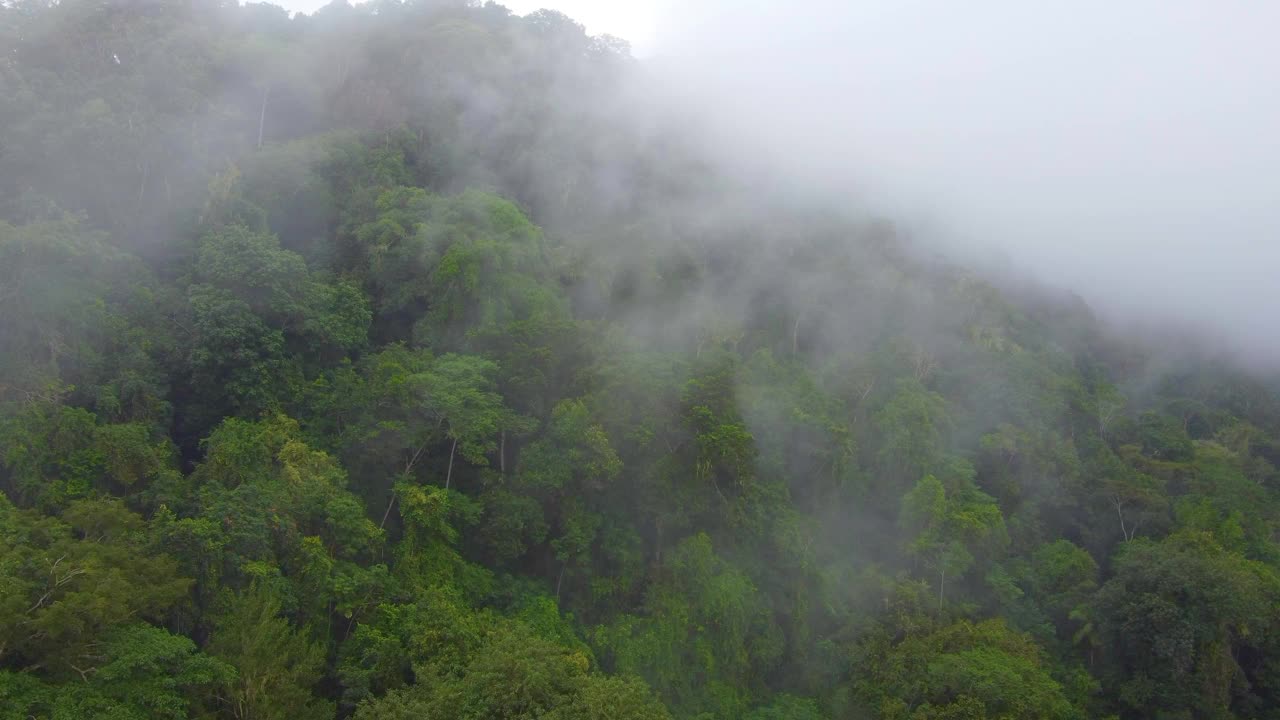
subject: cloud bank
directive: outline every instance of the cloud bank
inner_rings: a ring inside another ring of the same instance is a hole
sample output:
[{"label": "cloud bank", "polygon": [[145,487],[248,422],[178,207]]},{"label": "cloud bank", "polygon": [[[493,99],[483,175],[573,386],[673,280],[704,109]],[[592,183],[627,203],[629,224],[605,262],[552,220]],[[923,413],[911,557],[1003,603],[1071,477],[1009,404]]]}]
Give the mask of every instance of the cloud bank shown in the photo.
[{"label": "cloud bank", "polygon": [[1280,5],[1259,3],[1149,2],[946,3],[942,2],[737,2],[706,0],[661,9],[649,65],[658,84],[702,113],[726,156],[763,161],[794,184],[823,189],[846,203],[874,207],[963,256],[1001,261],[1046,283],[1078,291],[1102,313],[1120,322],[1195,327],[1257,362],[1280,363],[1280,334],[1273,316],[1280,296],[1280,117],[1280,58],[1270,46],[1272,29],[1280,26]]}]

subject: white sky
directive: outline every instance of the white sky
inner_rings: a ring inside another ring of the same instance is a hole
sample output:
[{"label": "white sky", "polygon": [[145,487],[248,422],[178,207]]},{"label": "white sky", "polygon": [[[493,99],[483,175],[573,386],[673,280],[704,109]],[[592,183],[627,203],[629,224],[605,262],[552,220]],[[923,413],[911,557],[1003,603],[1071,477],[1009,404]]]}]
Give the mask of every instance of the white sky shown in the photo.
[{"label": "white sky", "polygon": [[895,220],[930,222],[929,235],[955,243],[960,261],[982,248],[996,248],[1021,269],[1082,294],[1094,307],[1120,320],[1153,320],[1195,324],[1280,369],[1280,54],[1275,45],[1280,6],[1275,0],[983,0],[969,3],[940,0],[691,0],[660,17],[650,64],[665,69],[666,86],[698,102],[704,116],[718,123],[732,154],[772,152],[796,176],[796,188],[826,183],[889,208]]}]

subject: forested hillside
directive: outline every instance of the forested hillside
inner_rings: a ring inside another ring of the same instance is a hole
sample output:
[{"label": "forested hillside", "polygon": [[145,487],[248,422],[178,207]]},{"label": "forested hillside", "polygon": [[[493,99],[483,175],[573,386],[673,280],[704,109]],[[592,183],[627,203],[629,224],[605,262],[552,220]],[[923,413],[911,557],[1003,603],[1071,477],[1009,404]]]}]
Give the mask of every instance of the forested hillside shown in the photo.
[{"label": "forested hillside", "polygon": [[628,88],[638,65],[621,40],[589,37],[568,17],[451,0],[336,2],[310,17],[220,0],[14,0],[0,4],[0,708],[3,718],[261,718],[645,720],[1280,719],[1280,395],[1275,384],[1188,349],[1145,345],[1108,331],[1075,299],[977,274],[928,253],[885,220],[826,211],[718,170],[677,116],[646,107]]}]

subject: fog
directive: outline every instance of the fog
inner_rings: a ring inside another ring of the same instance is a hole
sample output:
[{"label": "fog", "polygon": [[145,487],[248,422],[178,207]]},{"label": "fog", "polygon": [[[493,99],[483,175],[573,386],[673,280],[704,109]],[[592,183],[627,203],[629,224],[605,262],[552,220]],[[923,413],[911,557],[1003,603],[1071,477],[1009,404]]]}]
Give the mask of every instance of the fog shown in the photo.
[{"label": "fog", "polygon": [[0,703],[27,718],[96,707],[197,717],[598,717],[723,720],[972,717],[1252,718],[1280,704],[1280,346],[1270,314],[1280,269],[1276,69],[1270,44],[1280,5],[1146,5],[705,0],[511,0],[512,9],[478,0],[295,0],[282,7],[211,0],[0,0],[0,599],[22,622],[0,622]]},{"label": "fog", "polygon": [[1072,288],[1103,313],[1121,321],[1192,325],[1222,336],[1256,360],[1280,361],[1280,336],[1272,319],[1280,274],[1280,135],[1280,63],[1268,37],[1280,23],[1280,5],[1256,3],[1055,3],[819,2],[699,2],[660,15],[650,66],[675,94],[712,114],[727,153],[764,157],[776,171],[880,209],[962,257],[988,262],[992,255],[1051,284]]},{"label": "fog", "polygon": [[[633,41],[652,82],[645,101],[661,97],[702,120],[723,159],[738,168],[762,168],[799,194],[823,192],[836,205],[880,213],[963,262],[999,268],[1080,293],[1103,315],[1124,324],[1189,326],[1258,364],[1280,363],[1280,338],[1271,319],[1280,269],[1280,135],[1280,61],[1268,45],[1270,32],[1280,25],[1280,6],[1272,4],[1191,2],[1069,3],[809,2],[703,0],[687,3],[560,0],[507,2],[519,14],[547,4],[584,23],[589,32],[619,34]],[[317,3],[297,0],[290,9],[309,10]]]}]

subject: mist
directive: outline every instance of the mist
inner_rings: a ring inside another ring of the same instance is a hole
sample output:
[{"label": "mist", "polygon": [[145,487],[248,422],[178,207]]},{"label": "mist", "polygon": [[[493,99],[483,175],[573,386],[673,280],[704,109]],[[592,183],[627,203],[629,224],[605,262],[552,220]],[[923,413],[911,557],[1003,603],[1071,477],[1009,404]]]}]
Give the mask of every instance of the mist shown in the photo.
[{"label": "mist", "polygon": [[836,206],[876,210],[966,264],[996,267],[1079,293],[1101,314],[1121,324],[1194,329],[1257,365],[1280,363],[1280,341],[1272,317],[1280,268],[1280,187],[1275,170],[1280,164],[1280,88],[1274,81],[1280,68],[1268,36],[1280,23],[1280,6],[1252,3],[1007,3],[875,2],[744,3],[712,1],[658,9],[652,51],[644,64],[654,82],[711,128],[722,159],[767,168],[781,184],[823,190]]},{"label": "mist", "polygon": [[288,7],[220,0],[0,0],[0,606],[0,715],[30,717],[375,718],[417,717],[723,720],[1260,718],[1280,700],[1280,373],[1280,347],[1267,316],[1277,269],[1273,66],[1263,38],[1280,14],[1260,6],[1160,5],[959,8],[925,4],[613,2],[444,0],[296,1]]},{"label": "mist", "polygon": [[[1280,94],[1273,80],[1279,68],[1266,32],[1280,21],[1280,10],[1270,5],[1136,2],[1117,7],[1099,2],[1036,4],[993,3],[961,8],[941,2],[750,2],[645,3],[518,0],[504,4],[520,15],[548,5],[583,23],[588,33],[618,35],[632,43],[640,79],[621,114],[660,125],[675,116],[700,157],[714,157],[727,178],[761,178],[780,195],[788,194],[860,217],[884,216],[916,241],[983,273],[1077,293],[1122,333],[1189,336],[1252,367],[1273,370],[1280,362],[1280,339],[1270,318],[1280,266],[1280,183],[1272,169],[1280,165]],[[295,0],[289,10],[314,12],[323,2]]]}]

